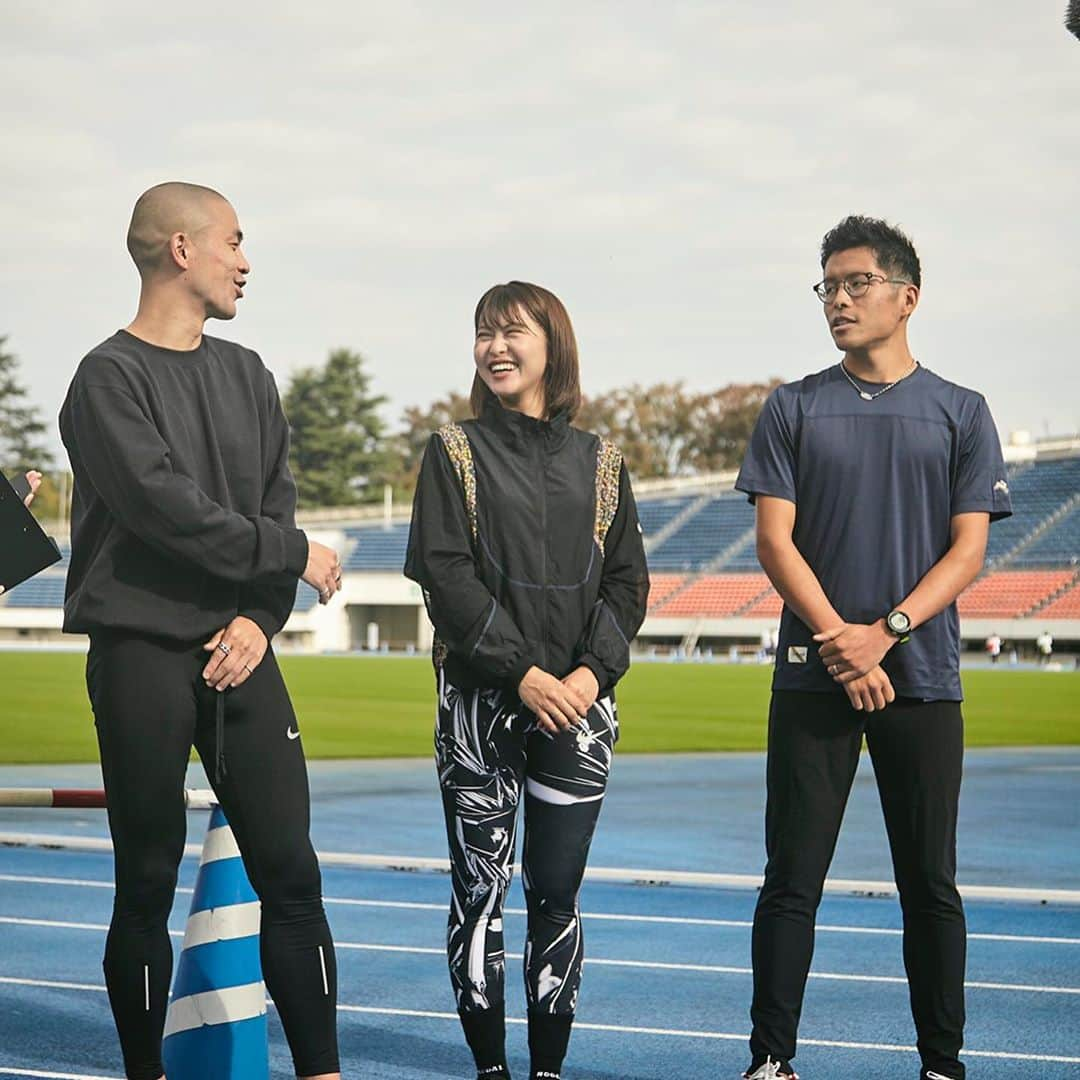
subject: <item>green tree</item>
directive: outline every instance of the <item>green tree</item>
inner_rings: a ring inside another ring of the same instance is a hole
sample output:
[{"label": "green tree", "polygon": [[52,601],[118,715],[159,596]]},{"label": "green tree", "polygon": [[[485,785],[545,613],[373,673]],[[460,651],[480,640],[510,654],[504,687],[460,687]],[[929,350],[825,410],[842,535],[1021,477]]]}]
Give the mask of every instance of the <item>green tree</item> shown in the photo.
[{"label": "green tree", "polygon": [[766,383],[733,384],[708,393],[698,395],[691,404],[691,434],[685,448],[684,465],[692,472],[713,472],[738,468],[742,461],[754,426],[766,399],[773,389],[781,383],[780,379],[774,378]]},{"label": "green tree", "polygon": [[576,427],[592,431],[615,442],[622,452],[628,468],[634,477],[640,479],[672,476],[685,472],[686,447],[693,434],[691,409],[694,398],[685,391],[681,383],[665,383],[647,387],[636,385],[616,389],[586,401],[574,422]]},{"label": "green tree", "polygon": [[781,380],[775,379],[764,383],[734,384],[712,391],[692,394],[680,383],[663,383],[648,387],[617,388],[585,402],[574,424],[610,439],[619,446],[634,478],[660,478],[736,468],[743,458],[749,437],[766,397]]},{"label": "green tree", "polygon": [[468,396],[451,390],[446,396],[437,400],[426,407],[410,406],[404,410],[401,420],[402,429],[394,438],[394,446],[397,468],[392,481],[396,492],[409,495],[415,487],[416,479],[425,448],[431,434],[446,423],[460,421],[472,417],[472,412]]},{"label": "green tree", "polygon": [[27,391],[18,378],[18,358],[6,348],[7,336],[0,336],[0,466],[9,476],[35,468],[43,472],[53,465],[53,456],[42,439],[47,429],[37,408],[27,402]]},{"label": "green tree", "polygon": [[363,355],[341,347],[331,351],[324,366],[301,369],[294,374],[282,401],[291,429],[291,467],[296,479],[301,507],[349,506],[382,498],[382,486],[390,476],[391,462],[385,434],[385,426],[379,411],[388,399],[371,391],[372,378],[366,371]]}]

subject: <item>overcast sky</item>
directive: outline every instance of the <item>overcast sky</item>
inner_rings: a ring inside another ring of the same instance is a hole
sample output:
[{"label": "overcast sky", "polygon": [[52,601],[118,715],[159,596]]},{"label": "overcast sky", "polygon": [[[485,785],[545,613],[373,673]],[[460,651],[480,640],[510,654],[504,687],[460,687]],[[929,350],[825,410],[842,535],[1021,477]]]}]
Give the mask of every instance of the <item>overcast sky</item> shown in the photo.
[{"label": "overcast sky", "polygon": [[543,283],[565,300],[579,336],[585,392],[670,378],[703,388],[775,375],[790,379],[838,360],[810,285],[819,278],[817,251],[822,233],[849,211],[885,216],[909,230],[922,258],[925,290],[910,333],[915,357],[941,375],[985,392],[1000,429],[1059,435],[1080,430],[1076,333],[1080,280],[1080,45],[1062,29],[1063,2],[786,0],[697,3],[343,3],[263,4],[32,3],[7,0],[0,44],[0,327],[51,424],[78,359],[133,316],[138,282],[123,245],[131,206],[142,189],[170,178],[218,187],[237,207],[254,273],[236,321],[207,329],[256,348],[280,379],[344,344],[366,354],[393,423],[403,407],[470,385],[472,306],[488,284],[516,277]]}]

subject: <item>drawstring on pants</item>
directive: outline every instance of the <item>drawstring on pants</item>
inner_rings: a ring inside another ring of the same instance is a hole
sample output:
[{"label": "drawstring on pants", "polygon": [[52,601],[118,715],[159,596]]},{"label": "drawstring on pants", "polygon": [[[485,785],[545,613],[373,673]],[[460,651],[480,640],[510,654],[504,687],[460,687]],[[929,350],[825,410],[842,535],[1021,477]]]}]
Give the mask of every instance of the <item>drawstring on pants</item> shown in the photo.
[{"label": "drawstring on pants", "polygon": [[225,709],[224,692],[215,691],[216,702],[215,707],[215,748],[216,752],[215,775],[215,783],[219,784],[227,773],[224,752],[224,725]]}]

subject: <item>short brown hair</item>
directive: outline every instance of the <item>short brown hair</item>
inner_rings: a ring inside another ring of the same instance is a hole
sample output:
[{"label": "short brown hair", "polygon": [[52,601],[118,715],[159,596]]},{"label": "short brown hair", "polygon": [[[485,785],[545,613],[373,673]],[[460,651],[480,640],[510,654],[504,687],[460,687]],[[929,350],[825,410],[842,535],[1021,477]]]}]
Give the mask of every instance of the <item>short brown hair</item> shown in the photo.
[{"label": "short brown hair", "polygon": [[[545,415],[549,418],[565,410],[572,420],[581,406],[580,372],[576,340],[569,316],[562,302],[551,292],[538,285],[519,281],[491,286],[480,299],[474,312],[474,331],[479,330],[482,323],[490,320],[507,321],[524,311],[543,330],[547,341],[547,364],[543,379]],[[489,404],[497,404],[499,400],[476,373],[469,398],[474,415],[478,417]]]}]

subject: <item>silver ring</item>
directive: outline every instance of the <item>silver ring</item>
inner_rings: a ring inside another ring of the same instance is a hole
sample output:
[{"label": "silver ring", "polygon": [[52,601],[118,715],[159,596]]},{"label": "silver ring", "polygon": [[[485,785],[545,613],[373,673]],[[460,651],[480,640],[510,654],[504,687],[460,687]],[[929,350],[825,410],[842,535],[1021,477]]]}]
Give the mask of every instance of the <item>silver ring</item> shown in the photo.
[{"label": "silver ring", "polygon": [[829,674],[834,676],[838,670],[838,665],[830,665],[828,670]]},{"label": "silver ring", "polygon": [[223,641],[218,643],[217,648],[224,654],[222,655],[228,656],[232,650],[230,646]]}]

